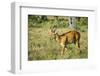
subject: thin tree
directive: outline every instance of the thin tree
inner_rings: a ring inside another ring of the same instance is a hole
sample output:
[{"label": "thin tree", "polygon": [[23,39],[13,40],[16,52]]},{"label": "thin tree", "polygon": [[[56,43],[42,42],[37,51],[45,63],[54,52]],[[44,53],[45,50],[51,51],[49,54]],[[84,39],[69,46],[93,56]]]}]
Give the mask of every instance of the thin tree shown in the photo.
[{"label": "thin tree", "polygon": [[69,16],[68,21],[69,19],[69,27],[72,28],[76,28],[76,17]]}]

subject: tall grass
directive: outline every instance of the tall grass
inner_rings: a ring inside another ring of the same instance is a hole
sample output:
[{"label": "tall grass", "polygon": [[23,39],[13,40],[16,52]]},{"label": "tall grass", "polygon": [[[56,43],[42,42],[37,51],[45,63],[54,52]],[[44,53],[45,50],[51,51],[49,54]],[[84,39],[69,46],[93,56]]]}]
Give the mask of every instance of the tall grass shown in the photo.
[{"label": "tall grass", "polygon": [[[87,39],[87,33],[86,29],[85,31],[80,31],[81,35],[80,45],[81,47],[80,46],[81,53],[79,54],[77,54],[78,48],[75,46],[77,45],[71,44],[68,45],[68,49],[66,51],[65,49],[65,54],[62,56],[60,55],[61,47],[59,43],[58,43],[54,40],[50,39],[50,35],[49,37],[48,32],[49,28],[41,28],[29,27],[28,30],[28,60],[45,60],[60,59],[77,59],[88,58],[88,43],[87,45],[88,39],[87,41],[88,37]],[[71,29],[61,28],[59,29],[58,30],[59,34],[61,34]]]}]

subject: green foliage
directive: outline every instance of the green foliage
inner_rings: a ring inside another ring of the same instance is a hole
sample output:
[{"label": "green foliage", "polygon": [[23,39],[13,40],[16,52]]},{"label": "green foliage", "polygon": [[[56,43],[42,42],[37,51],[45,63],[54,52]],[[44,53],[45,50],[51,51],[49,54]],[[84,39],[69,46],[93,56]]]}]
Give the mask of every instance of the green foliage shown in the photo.
[{"label": "green foliage", "polygon": [[77,17],[76,20],[77,18],[76,25],[76,29],[77,29],[83,32],[87,31],[88,27],[88,17]]},{"label": "green foliage", "polygon": [[[65,27],[68,27],[68,21],[66,21],[67,20],[67,17],[62,16],[61,18],[60,16],[59,17],[58,16],[45,16],[45,15],[39,16],[39,15],[28,15],[28,25],[29,25],[29,27],[43,28],[42,27],[50,27],[50,24],[52,26],[56,25],[58,28],[65,28]],[[60,18],[59,17],[60,17]]]},{"label": "green foliage", "polygon": [[[53,16],[39,15],[28,15],[28,26],[30,27],[43,28],[48,28],[48,27],[56,25],[58,28],[68,28],[69,27],[69,23],[68,18],[70,17],[66,16]],[[88,17],[76,17],[76,24],[75,29],[77,29],[81,31],[87,31],[83,29],[87,29],[88,23]]]},{"label": "green foliage", "polygon": [[29,27],[40,27],[42,26],[38,24],[41,24],[43,22],[47,21],[47,16],[41,15],[43,16],[35,15],[28,15],[28,23]]}]

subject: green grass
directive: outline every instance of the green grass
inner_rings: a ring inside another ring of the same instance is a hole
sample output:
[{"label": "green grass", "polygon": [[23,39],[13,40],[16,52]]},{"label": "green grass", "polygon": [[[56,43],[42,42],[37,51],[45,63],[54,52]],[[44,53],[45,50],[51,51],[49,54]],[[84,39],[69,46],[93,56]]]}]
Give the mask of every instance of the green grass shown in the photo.
[{"label": "green grass", "polygon": [[[48,60],[63,59],[79,59],[88,58],[88,43],[87,45],[88,41],[87,34],[87,30],[83,31],[80,31],[81,35],[80,46],[81,53],[79,54],[77,54],[78,48],[75,46],[77,45],[71,44],[68,45],[68,49],[66,50],[64,55],[62,56],[60,55],[61,47],[55,40],[51,40],[49,34],[48,36],[48,32],[49,28],[37,28],[29,27],[28,30],[28,59],[29,61],[34,60]],[[58,30],[59,34],[61,34],[71,29],[61,28],[59,28]]]}]

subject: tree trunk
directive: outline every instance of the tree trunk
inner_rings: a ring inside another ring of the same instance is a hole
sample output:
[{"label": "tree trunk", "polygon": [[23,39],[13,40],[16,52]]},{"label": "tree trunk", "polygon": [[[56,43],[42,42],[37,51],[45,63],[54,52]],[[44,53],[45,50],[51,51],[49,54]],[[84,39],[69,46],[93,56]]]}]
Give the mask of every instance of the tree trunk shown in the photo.
[{"label": "tree trunk", "polygon": [[75,28],[76,26],[76,18],[74,17],[69,17],[69,27],[71,28]]}]

